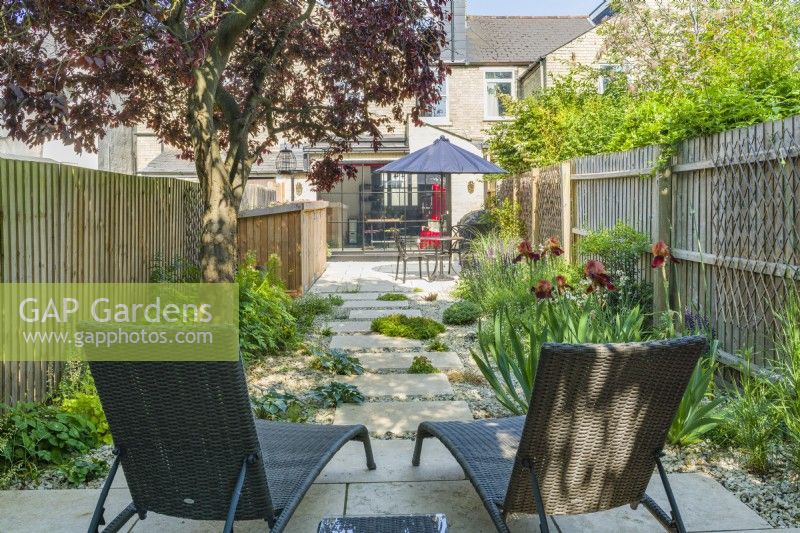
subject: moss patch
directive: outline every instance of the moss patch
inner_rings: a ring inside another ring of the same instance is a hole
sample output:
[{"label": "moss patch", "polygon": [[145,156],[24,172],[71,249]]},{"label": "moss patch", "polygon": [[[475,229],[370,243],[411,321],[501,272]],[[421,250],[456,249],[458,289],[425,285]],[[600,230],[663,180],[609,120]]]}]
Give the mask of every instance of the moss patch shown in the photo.
[{"label": "moss patch", "polygon": [[371,325],[372,331],[388,336],[395,337],[401,337],[420,340],[427,340],[432,339],[441,333],[445,331],[445,327],[441,324],[432,319],[421,317],[409,317],[404,315],[396,314],[374,319]]},{"label": "moss patch", "polygon": [[382,301],[406,301],[409,299],[406,295],[399,293],[387,293],[378,297],[377,300]]}]

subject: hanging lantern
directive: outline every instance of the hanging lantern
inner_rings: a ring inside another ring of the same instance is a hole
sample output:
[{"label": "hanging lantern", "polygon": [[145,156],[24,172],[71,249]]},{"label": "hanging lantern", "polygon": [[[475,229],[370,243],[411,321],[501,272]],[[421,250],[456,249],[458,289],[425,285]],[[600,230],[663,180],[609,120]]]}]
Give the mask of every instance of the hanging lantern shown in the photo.
[{"label": "hanging lantern", "polygon": [[278,153],[276,159],[276,169],[279,174],[292,174],[296,171],[297,165],[296,157],[288,144],[284,144],[282,148]]}]

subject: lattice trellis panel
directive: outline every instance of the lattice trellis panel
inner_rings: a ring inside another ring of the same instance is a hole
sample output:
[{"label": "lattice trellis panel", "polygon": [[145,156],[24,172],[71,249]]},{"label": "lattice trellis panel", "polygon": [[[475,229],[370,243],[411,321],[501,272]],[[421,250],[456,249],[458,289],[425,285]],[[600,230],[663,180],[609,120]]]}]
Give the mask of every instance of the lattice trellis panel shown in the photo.
[{"label": "lattice trellis panel", "polygon": [[538,239],[539,243],[552,236],[560,238],[563,232],[562,221],[562,168],[559,164],[548,167],[544,167],[540,171],[537,201],[538,205],[539,231]]},{"label": "lattice trellis panel", "polygon": [[712,230],[708,250],[713,272],[714,316],[720,335],[731,350],[754,349],[760,362],[769,355],[775,325],[774,310],[782,308],[789,287],[800,282],[800,121],[796,118],[728,132],[714,137],[710,157],[711,168],[706,181],[710,184]]},{"label": "lattice trellis panel", "polygon": [[517,187],[517,198],[520,205],[520,217],[525,229],[525,236],[530,239],[534,239],[533,230],[533,217],[534,205],[533,207],[534,196],[533,181],[531,177],[527,175],[523,175],[518,178]]}]

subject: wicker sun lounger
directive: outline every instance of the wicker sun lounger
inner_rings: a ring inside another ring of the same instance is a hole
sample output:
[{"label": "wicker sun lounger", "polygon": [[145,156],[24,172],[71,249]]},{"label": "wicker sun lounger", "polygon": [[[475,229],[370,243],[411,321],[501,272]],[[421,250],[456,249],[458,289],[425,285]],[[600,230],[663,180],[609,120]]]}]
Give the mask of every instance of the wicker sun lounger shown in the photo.
[{"label": "wicker sun lounger", "polygon": [[144,518],[147,511],[187,519],[225,521],[224,532],[232,531],[234,520],[266,520],[273,532],[282,532],[303,497],[321,470],[344,444],[353,439],[364,443],[368,469],[375,469],[368,432],[364,425],[342,426],[282,423],[254,420],[241,362],[92,362],[90,366],[114,440],[117,456],[103,488],[88,533],[95,533],[104,522],[103,507],[116,471],[121,463],[133,502],[104,528],[105,532],[117,531],[134,515]]},{"label": "wicker sun lounger", "polygon": [[[668,341],[610,345],[544,344],[534,386],[534,394],[527,416],[468,422],[423,422],[418,428],[413,464],[419,465],[424,438],[436,437],[448,448],[463,468],[500,532],[509,532],[505,519],[509,513],[538,514],[542,532],[549,532],[546,515],[591,513],[629,504],[635,508],[642,503],[667,530],[686,531],[660,459],[666,435],[696,363],[708,346],[704,337],[687,337]],[[671,517],[644,493],[656,466],[664,486],[672,512]]]}]

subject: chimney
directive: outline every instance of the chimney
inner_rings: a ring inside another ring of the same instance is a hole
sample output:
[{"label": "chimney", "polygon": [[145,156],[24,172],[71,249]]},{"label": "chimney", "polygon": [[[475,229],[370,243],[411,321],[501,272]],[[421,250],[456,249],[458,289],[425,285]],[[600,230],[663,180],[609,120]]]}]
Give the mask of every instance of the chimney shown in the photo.
[{"label": "chimney", "polygon": [[443,58],[446,63],[464,63],[466,59],[466,0],[449,0],[448,4],[448,8],[452,14],[451,20],[447,22],[448,37],[450,44],[443,51]]}]

